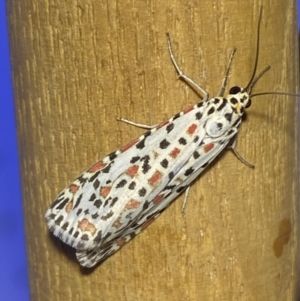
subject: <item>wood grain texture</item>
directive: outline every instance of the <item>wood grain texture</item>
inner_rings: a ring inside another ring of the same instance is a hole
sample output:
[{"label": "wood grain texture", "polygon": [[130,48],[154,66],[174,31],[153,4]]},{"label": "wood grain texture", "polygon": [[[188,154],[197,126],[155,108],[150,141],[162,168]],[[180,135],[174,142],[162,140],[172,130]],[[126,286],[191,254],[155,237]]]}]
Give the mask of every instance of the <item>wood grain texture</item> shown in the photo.
[{"label": "wood grain texture", "polygon": [[[168,55],[165,32],[170,32],[176,56],[183,70],[214,96],[218,92],[230,52],[235,45],[238,49],[228,85],[246,85],[251,76],[254,60],[259,5],[257,1],[160,1],[156,0],[98,1],[29,1],[12,0],[7,2],[23,187],[24,207],[32,300],[107,300],[218,300],[222,301],[261,300],[275,301],[297,300],[300,293],[296,291],[299,280],[299,215],[297,171],[298,126],[297,99],[292,97],[266,96],[254,98],[239,136],[238,151],[249,161],[256,165],[252,171],[228,151],[192,186],[185,216],[181,216],[182,197],[178,198],[157,221],[130,243],[90,273],[83,271],[62,245],[49,235],[44,218],[45,211],[59,192],[84,169],[108,153],[141,134],[142,130],[118,122],[116,118],[121,116],[142,123],[155,124],[198,101],[199,97],[181,81],[176,80],[176,74]],[[273,67],[257,84],[255,91],[282,91],[297,92],[298,52],[297,45],[296,2],[280,0],[275,2],[261,1],[263,8],[259,70],[269,64]]]}]

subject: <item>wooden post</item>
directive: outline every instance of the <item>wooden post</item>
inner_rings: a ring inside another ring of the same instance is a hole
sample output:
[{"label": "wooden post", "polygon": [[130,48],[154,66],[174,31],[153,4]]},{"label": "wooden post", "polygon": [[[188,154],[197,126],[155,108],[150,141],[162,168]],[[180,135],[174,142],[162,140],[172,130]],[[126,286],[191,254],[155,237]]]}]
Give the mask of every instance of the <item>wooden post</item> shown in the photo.
[{"label": "wooden post", "polygon": [[[247,168],[229,150],[191,186],[185,217],[181,215],[182,195],[148,229],[90,273],[83,271],[62,245],[51,239],[44,218],[45,211],[59,192],[84,169],[108,153],[141,134],[143,130],[116,121],[119,116],[142,123],[155,124],[199,101],[199,97],[184,83],[176,80],[176,74],[168,54],[165,32],[170,32],[175,54],[182,69],[213,96],[218,92],[230,53],[234,45],[238,49],[228,85],[246,85],[250,79],[255,59],[257,23],[260,8],[256,0],[242,3],[223,1],[132,1],[27,1],[13,0],[7,2],[23,187],[31,293],[32,300],[214,300],[262,300],[275,301],[298,300],[299,272],[299,225],[297,140],[298,136],[297,98],[277,95],[255,97],[241,129],[237,148],[244,158],[255,165],[255,170]],[[297,92],[298,51],[297,38],[296,2],[280,0],[271,6],[271,2],[262,1],[263,10],[258,71],[269,64],[273,67],[256,85],[254,92],[273,91]]]}]

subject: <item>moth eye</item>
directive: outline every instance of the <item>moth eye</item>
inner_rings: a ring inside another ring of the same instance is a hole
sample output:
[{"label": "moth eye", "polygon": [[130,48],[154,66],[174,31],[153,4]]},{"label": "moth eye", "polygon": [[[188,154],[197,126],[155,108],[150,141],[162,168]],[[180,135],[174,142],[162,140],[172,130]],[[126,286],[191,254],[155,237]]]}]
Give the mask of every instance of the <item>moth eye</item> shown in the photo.
[{"label": "moth eye", "polygon": [[235,87],[230,88],[229,93],[232,94],[237,94],[241,92],[241,88],[237,86],[233,86]]},{"label": "moth eye", "polygon": [[251,99],[249,97],[248,102],[245,107],[245,108],[249,108],[251,105]]}]

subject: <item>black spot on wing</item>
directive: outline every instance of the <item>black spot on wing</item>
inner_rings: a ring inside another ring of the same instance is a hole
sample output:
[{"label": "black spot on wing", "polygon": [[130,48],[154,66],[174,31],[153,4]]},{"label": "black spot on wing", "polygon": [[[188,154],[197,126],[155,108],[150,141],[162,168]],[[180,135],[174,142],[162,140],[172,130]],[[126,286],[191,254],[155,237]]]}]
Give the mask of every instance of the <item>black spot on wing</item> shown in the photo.
[{"label": "black spot on wing", "polygon": [[194,172],[194,169],[191,167],[185,171],[184,175],[188,177],[190,175]]},{"label": "black spot on wing", "polygon": [[150,203],[151,202],[148,201],[144,202],[143,206],[142,210],[143,208],[143,211],[147,209],[148,209]]},{"label": "black spot on wing", "polygon": [[113,160],[117,157],[116,152],[116,151],[112,152],[110,155],[109,153],[109,158],[111,162]]},{"label": "black spot on wing", "polygon": [[166,140],[168,139],[163,139],[160,143],[159,147],[162,149],[166,149],[170,144],[171,143]]},{"label": "black spot on wing", "polygon": [[140,158],[139,156],[134,156],[136,157],[132,157],[130,161],[131,164],[132,162],[132,164],[138,161]]},{"label": "black spot on wing", "polygon": [[215,112],[215,108],[213,107],[211,107],[208,111],[207,115],[210,115],[214,113]]},{"label": "black spot on wing", "polygon": [[125,179],[122,179],[116,186],[116,188],[121,188],[125,186],[127,182]]},{"label": "black spot on wing", "polygon": [[111,236],[112,232],[108,232],[103,238],[104,241]]},{"label": "black spot on wing", "polygon": [[94,239],[95,244],[96,243],[100,243],[102,239],[102,231],[101,230],[99,231],[98,232],[95,238]]},{"label": "black spot on wing", "polygon": [[203,115],[202,112],[198,112],[195,114],[196,120],[200,120],[201,119]]},{"label": "black spot on wing", "polygon": [[207,162],[205,163],[201,166],[203,169],[207,167],[210,163],[211,162]]},{"label": "black spot on wing", "polygon": [[101,217],[101,221],[102,220],[106,221],[108,219],[112,216],[113,216],[114,213],[111,209],[111,211],[106,214],[107,215],[102,215]]},{"label": "black spot on wing", "polygon": [[111,202],[110,207],[113,207],[118,200],[118,197],[114,197]]},{"label": "black spot on wing", "polygon": [[130,190],[134,190],[136,186],[136,182],[132,181],[129,185],[128,187]]},{"label": "black spot on wing", "polygon": [[110,164],[106,166],[106,167],[101,170],[101,172],[105,173],[109,173],[111,166],[111,162]]},{"label": "black spot on wing", "polygon": [[163,190],[165,191],[168,190],[172,190],[177,186],[175,185],[170,185],[166,186],[167,187]]},{"label": "black spot on wing", "polygon": [[144,139],[142,140],[138,143],[136,144],[136,148],[141,150],[142,149],[145,147],[145,140]]},{"label": "black spot on wing", "polygon": [[89,182],[93,182],[99,175],[102,170],[98,170],[100,171],[97,171],[94,175],[89,178]]},{"label": "black spot on wing", "polygon": [[146,191],[147,192],[145,188],[141,188],[138,192],[139,196],[143,197],[146,195]]},{"label": "black spot on wing", "polygon": [[95,214],[91,215],[91,216],[93,219],[97,219],[99,216],[100,215],[96,212]]},{"label": "black spot on wing", "polygon": [[69,222],[68,222],[64,223],[64,225],[62,227],[62,229],[66,231],[69,225]]},{"label": "black spot on wing", "polygon": [[94,202],[95,198],[96,200],[96,195],[94,192],[90,197],[88,201],[90,202]]},{"label": "black spot on wing", "polygon": [[64,219],[63,215],[61,215],[55,220],[55,224],[59,226],[60,224],[63,220]]},{"label": "black spot on wing", "polygon": [[199,136],[197,136],[199,135],[195,136],[193,142],[196,143],[199,141]]},{"label": "black spot on wing", "polygon": [[94,202],[94,206],[98,208],[100,208],[101,204],[102,206],[102,201],[99,199],[98,199]]},{"label": "black spot on wing", "polygon": [[166,127],[167,133],[170,133],[173,129],[174,128],[174,124],[172,123],[168,124]]},{"label": "black spot on wing", "polygon": [[144,133],[143,137],[144,135],[144,139],[145,139],[149,136],[151,135],[151,131],[146,131],[148,132]]},{"label": "black spot on wing", "polygon": [[180,117],[180,112],[178,113],[173,116],[173,120],[174,120]]},{"label": "black spot on wing", "polygon": [[200,156],[200,155],[196,150],[193,154],[194,159],[198,159]]},{"label": "black spot on wing", "polygon": [[181,193],[182,191],[186,189],[187,186],[183,186],[179,187],[176,191],[177,193]]},{"label": "black spot on wing", "polygon": [[150,164],[149,166],[150,157],[147,155],[145,156],[142,158],[141,157],[141,161],[144,161],[142,166],[142,170],[145,175],[151,168]]},{"label": "black spot on wing", "polygon": [[80,184],[84,184],[87,180],[88,179],[83,177],[85,176],[81,175],[76,179],[76,180],[80,182]]},{"label": "black spot on wing", "polygon": [[[47,221],[54,220],[56,217],[57,216],[53,213],[51,213],[47,215]],[[50,230],[53,231],[54,229],[53,230],[51,226]]]},{"label": "black spot on wing", "polygon": [[106,199],[103,205],[103,207],[106,207],[110,201],[111,199],[111,197],[110,197]]},{"label": "black spot on wing", "polygon": [[81,240],[88,241],[89,240],[89,236],[87,234],[83,234],[81,237]]},{"label": "black spot on wing", "polygon": [[98,179],[96,179],[93,184],[93,186],[95,190],[99,188],[100,182]]},{"label": "black spot on wing", "polygon": [[187,143],[186,139],[182,137],[178,140],[179,144],[184,145],[188,144]]},{"label": "black spot on wing", "polygon": [[62,210],[69,201],[71,199],[67,198],[65,199],[61,202],[62,201],[57,199],[55,202],[54,200],[54,202],[51,206],[50,208],[54,208],[55,206],[55,205],[59,204],[56,208],[56,209],[61,210]]},{"label": "black spot on wing", "polygon": [[173,178],[174,178],[174,172],[170,172],[168,176],[170,180]]},{"label": "black spot on wing", "polygon": [[79,205],[81,201],[83,194],[79,194],[81,195],[78,197],[76,202],[73,208],[73,210],[77,208]]},{"label": "black spot on wing", "polygon": [[163,159],[160,163],[162,167],[167,168],[169,163],[167,159]]}]

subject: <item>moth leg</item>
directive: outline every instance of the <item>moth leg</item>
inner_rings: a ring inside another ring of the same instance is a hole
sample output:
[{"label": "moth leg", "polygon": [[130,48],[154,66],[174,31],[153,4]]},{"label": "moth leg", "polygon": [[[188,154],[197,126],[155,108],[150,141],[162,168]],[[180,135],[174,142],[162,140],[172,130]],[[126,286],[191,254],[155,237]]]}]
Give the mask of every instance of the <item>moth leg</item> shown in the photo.
[{"label": "moth leg", "polygon": [[123,118],[117,118],[118,121],[121,121],[128,124],[138,127],[146,129],[151,129],[155,128],[158,124],[152,125],[148,125],[137,123],[134,122]]},{"label": "moth leg", "polygon": [[233,151],[233,152],[238,159],[247,166],[253,169],[254,167],[254,165],[249,162],[242,157],[236,149],[236,145],[237,139],[236,137],[231,146],[228,147]]},{"label": "moth leg", "polygon": [[185,191],[184,201],[182,207],[182,214],[184,217],[185,213],[185,209],[189,193],[190,189],[190,186],[188,186]]},{"label": "moth leg", "polygon": [[229,77],[229,74],[231,67],[234,55],[236,51],[236,48],[234,48],[231,53],[226,69],[225,73],[220,90],[217,95],[217,96],[221,96],[221,98],[224,94],[225,89],[226,89],[228,77]]},{"label": "moth leg", "polygon": [[175,68],[178,74],[178,78],[181,78],[189,84],[193,86],[198,90],[204,95],[203,101],[207,101],[209,98],[209,94],[203,88],[190,78],[186,75],[184,73],[180,68],[177,62],[173,53],[170,37],[169,33],[166,33],[167,36],[168,46],[170,57]]}]

